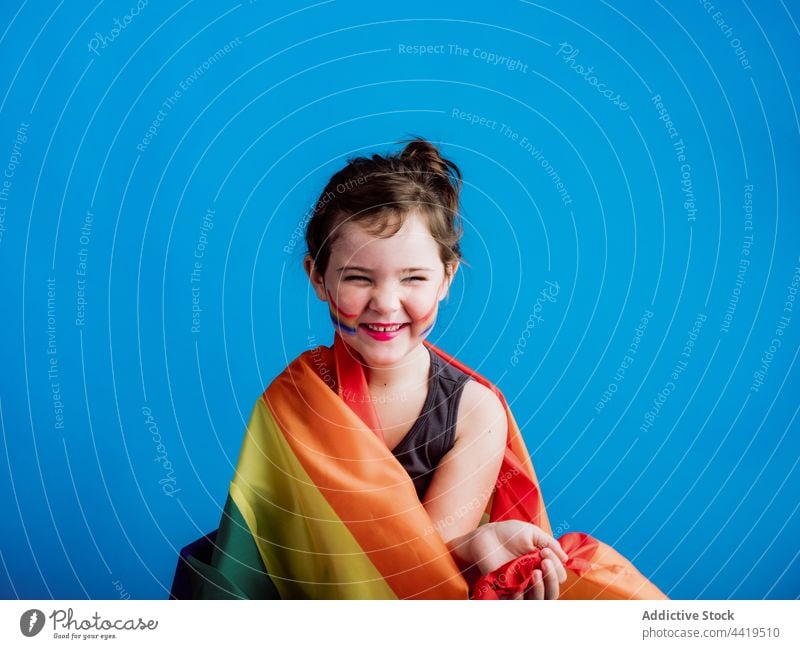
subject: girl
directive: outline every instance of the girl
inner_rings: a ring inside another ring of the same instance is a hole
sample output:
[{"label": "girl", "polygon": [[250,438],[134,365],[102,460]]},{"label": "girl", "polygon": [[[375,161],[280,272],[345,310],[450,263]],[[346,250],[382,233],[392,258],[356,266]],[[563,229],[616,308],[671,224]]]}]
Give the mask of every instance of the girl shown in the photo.
[{"label": "girl", "polygon": [[490,382],[427,340],[461,261],[458,211],[461,171],[429,142],[416,138],[395,155],[352,158],[326,185],[307,228],[304,267],[317,297],[327,303],[334,328],[334,345],[305,351],[272,382],[254,408],[218,533],[207,542],[205,557],[196,547],[182,553],[194,576],[190,597],[400,598],[463,598],[554,599],[560,597],[665,597],[614,550],[587,535],[572,533],[553,539],[534,472],[519,431],[502,394]]}]

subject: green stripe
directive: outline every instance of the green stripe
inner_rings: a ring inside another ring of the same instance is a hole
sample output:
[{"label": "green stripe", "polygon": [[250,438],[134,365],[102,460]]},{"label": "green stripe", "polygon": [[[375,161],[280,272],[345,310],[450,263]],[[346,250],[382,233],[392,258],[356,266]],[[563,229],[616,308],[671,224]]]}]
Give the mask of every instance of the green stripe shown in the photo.
[{"label": "green stripe", "polygon": [[193,599],[281,599],[279,594],[268,574],[254,540],[244,518],[232,498],[228,495],[209,564],[199,556],[187,556],[190,569],[186,571]]},{"label": "green stripe", "polygon": [[229,495],[226,502],[216,540],[216,547],[212,556],[212,566],[216,568],[228,582],[232,583],[249,599],[280,599],[280,595],[269,577],[255,542],[244,518],[233,500]]}]

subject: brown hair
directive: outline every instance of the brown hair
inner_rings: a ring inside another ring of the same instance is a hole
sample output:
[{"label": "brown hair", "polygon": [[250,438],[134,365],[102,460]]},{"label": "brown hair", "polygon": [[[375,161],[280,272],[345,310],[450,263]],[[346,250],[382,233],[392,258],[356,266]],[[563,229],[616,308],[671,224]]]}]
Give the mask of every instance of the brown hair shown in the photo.
[{"label": "brown hair", "polygon": [[407,146],[399,153],[383,156],[375,154],[369,157],[349,158],[345,167],[332,176],[322,193],[306,229],[306,240],[308,251],[318,272],[324,275],[330,258],[331,248],[339,235],[343,224],[347,222],[356,222],[371,234],[380,238],[389,238],[401,229],[408,213],[415,209],[425,218],[431,235],[439,243],[441,260],[445,266],[463,260],[459,242],[463,232],[459,216],[459,197],[461,186],[461,172],[454,163],[442,157],[438,149],[430,141],[417,137],[403,142]]}]

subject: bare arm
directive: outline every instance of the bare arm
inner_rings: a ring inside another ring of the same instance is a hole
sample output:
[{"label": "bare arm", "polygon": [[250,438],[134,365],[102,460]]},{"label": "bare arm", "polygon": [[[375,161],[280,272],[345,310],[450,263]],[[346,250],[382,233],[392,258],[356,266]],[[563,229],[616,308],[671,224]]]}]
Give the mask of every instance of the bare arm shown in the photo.
[{"label": "bare arm", "polygon": [[[476,571],[485,574],[513,559],[539,548],[543,548],[541,569],[534,572],[534,585],[524,596],[533,599],[558,599],[559,584],[565,581],[566,573],[562,564],[568,558],[556,540],[538,527],[522,521],[510,520],[478,526],[500,470],[507,440],[507,417],[501,401],[489,388],[472,381],[465,385],[459,410],[456,441],[453,447],[442,459],[434,474],[423,503],[437,531],[454,557],[461,561],[470,575],[468,582],[476,577]],[[524,594],[520,593],[513,598],[521,599]]]},{"label": "bare arm", "polygon": [[459,408],[456,440],[454,446],[442,459],[436,470],[426,493],[423,504],[441,537],[447,543],[476,529],[491,494],[498,475],[507,441],[507,419],[504,408],[498,397],[488,388],[475,381],[470,381],[465,384]]}]

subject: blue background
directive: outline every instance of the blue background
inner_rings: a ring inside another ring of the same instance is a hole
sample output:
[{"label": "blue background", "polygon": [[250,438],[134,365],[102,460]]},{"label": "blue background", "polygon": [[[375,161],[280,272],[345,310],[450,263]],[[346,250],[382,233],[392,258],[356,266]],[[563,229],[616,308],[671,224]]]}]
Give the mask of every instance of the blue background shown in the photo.
[{"label": "blue background", "polygon": [[[217,526],[249,413],[260,393],[288,362],[313,344],[331,344],[331,324],[302,271],[303,241],[295,234],[328,178],[352,155],[394,152],[395,142],[416,133],[434,141],[462,168],[465,260],[431,340],[500,386],[523,429],[556,530],[587,532],[617,548],[672,598],[796,598],[800,593],[798,491],[798,304],[789,300],[799,271],[798,206],[800,10],[796,3],[621,2],[385,3],[148,3],[134,16],[132,0],[92,4],[5,2],[0,21],[0,177],[1,304],[0,595],[6,598],[164,598],[168,593],[179,548]],[[652,312],[630,367],[618,375],[641,318]],[[672,138],[652,98],[659,94],[678,134]],[[752,185],[752,230],[745,229],[745,185]],[[689,357],[681,356],[698,316],[702,321]],[[411,45],[443,45],[427,55],[406,53]],[[745,237],[751,235],[749,264],[739,277]],[[659,403],[675,365],[688,364]],[[552,301],[537,298],[550,281],[559,287]],[[517,65],[493,65],[487,55],[519,60]],[[191,275],[197,252],[203,253],[197,282]],[[620,95],[615,105],[593,83]],[[211,209],[213,227],[203,234],[203,217]],[[87,213],[94,216],[90,233],[81,232]],[[760,387],[753,377],[768,359]],[[193,328],[192,296],[201,310]]]}]

